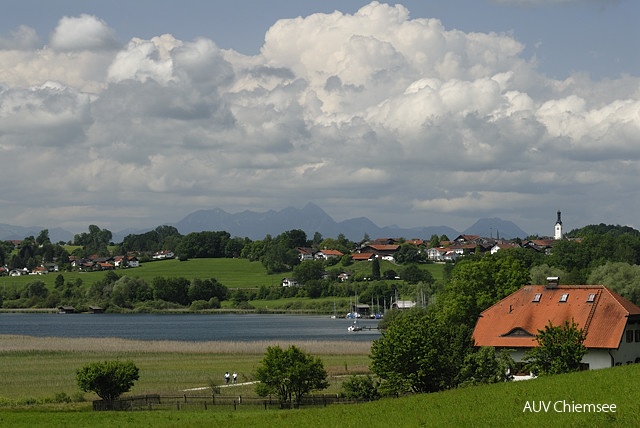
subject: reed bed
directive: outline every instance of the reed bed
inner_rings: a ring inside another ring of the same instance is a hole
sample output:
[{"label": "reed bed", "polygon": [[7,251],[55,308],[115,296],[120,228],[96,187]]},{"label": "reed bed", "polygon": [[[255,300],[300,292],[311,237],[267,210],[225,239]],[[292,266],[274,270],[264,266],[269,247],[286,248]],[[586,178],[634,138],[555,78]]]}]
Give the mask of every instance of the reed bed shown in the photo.
[{"label": "reed bed", "polygon": [[193,354],[242,354],[255,355],[264,354],[267,347],[277,345],[283,348],[294,345],[314,355],[368,355],[371,347],[371,342],[325,341],[283,341],[271,340],[246,342],[236,341],[208,341],[204,342],[157,340],[150,341],[115,338],[77,338],[55,337],[41,337],[14,335],[0,335],[0,352],[43,351],[88,352],[115,353],[119,352],[132,353],[170,353]]}]

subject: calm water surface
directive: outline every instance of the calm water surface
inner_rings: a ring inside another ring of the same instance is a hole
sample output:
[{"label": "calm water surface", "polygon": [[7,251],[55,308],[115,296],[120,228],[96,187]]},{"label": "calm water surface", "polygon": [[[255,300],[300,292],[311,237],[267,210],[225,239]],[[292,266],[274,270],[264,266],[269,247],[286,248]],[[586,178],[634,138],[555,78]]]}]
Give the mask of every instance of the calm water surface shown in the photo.
[{"label": "calm water surface", "polygon": [[239,315],[235,314],[207,315],[183,314],[179,315],[151,314],[32,314],[0,313],[0,334],[7,334],[52,337],[114,337],[145,340],[224,341],[285,340],[320,340],[371,341],[381,336],[377,328],[379,321],[366,319],[357,321],[366,329],[358,332],[348,332],[347,327],[354,321],[346,319],[332,319],[327,316],[274,315]]}]

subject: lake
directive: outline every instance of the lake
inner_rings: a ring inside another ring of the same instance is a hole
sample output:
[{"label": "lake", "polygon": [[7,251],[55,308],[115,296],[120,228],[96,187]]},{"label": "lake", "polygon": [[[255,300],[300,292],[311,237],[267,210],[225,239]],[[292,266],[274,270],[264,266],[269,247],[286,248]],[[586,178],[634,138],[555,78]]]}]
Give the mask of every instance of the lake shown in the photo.
[{"label": "lake", "polygon": [[332,319],[328,316],[240,314],[68,314],[0,313],[0,334],[21,335],[45,337],[113,337],[142,340],[217,341],[301,340],[371,341],[381,336],[377,328],[379,320],[364,319],[357,322],[365,328],[357,332],[349,332],[346,328],[354,322],[348,319]]}]

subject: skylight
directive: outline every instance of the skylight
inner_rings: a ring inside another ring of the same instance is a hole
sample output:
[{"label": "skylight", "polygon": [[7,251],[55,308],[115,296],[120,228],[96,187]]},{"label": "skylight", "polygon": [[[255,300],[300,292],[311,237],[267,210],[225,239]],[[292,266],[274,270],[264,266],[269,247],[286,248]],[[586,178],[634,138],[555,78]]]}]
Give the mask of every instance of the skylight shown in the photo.
[{"label": "skylight", "polygon": [[540,302],[540,301],[542,294],[540,293],[536,293],[533,298],[532,302]]},{"label": "skylight", "polygon": [[569,294],[567,293],[565,293],[561,295],[560,302],[567,302]]},{"label": "skylight", "polygon": [[587,302],[591,303],[595,301],[596,293],[591,293],[588,295]]}]

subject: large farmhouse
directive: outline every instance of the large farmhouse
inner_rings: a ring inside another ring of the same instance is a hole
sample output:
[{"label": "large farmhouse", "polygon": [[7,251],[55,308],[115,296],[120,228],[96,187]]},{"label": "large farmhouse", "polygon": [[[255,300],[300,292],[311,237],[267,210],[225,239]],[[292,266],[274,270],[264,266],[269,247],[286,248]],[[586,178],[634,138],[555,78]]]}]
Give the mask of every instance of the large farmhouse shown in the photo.
[{"label": "large farmhouse", "polygon": [[555,326],[561,326],[567,321],[573,321],[587,333],[584,344],[588,351],[582,361],[585,368],[595,369],[640,362],[640,308],[606,287],[597,285],[563,286],[557,284],[557,278],[550,278],[548,285],[525,286],[482,312],[475,327],[473,335],[476,346],[488,346],[512,350],[512,356],[516,362],[522,362],[525,351],[538,345],[534,336],[551,322]]}]

